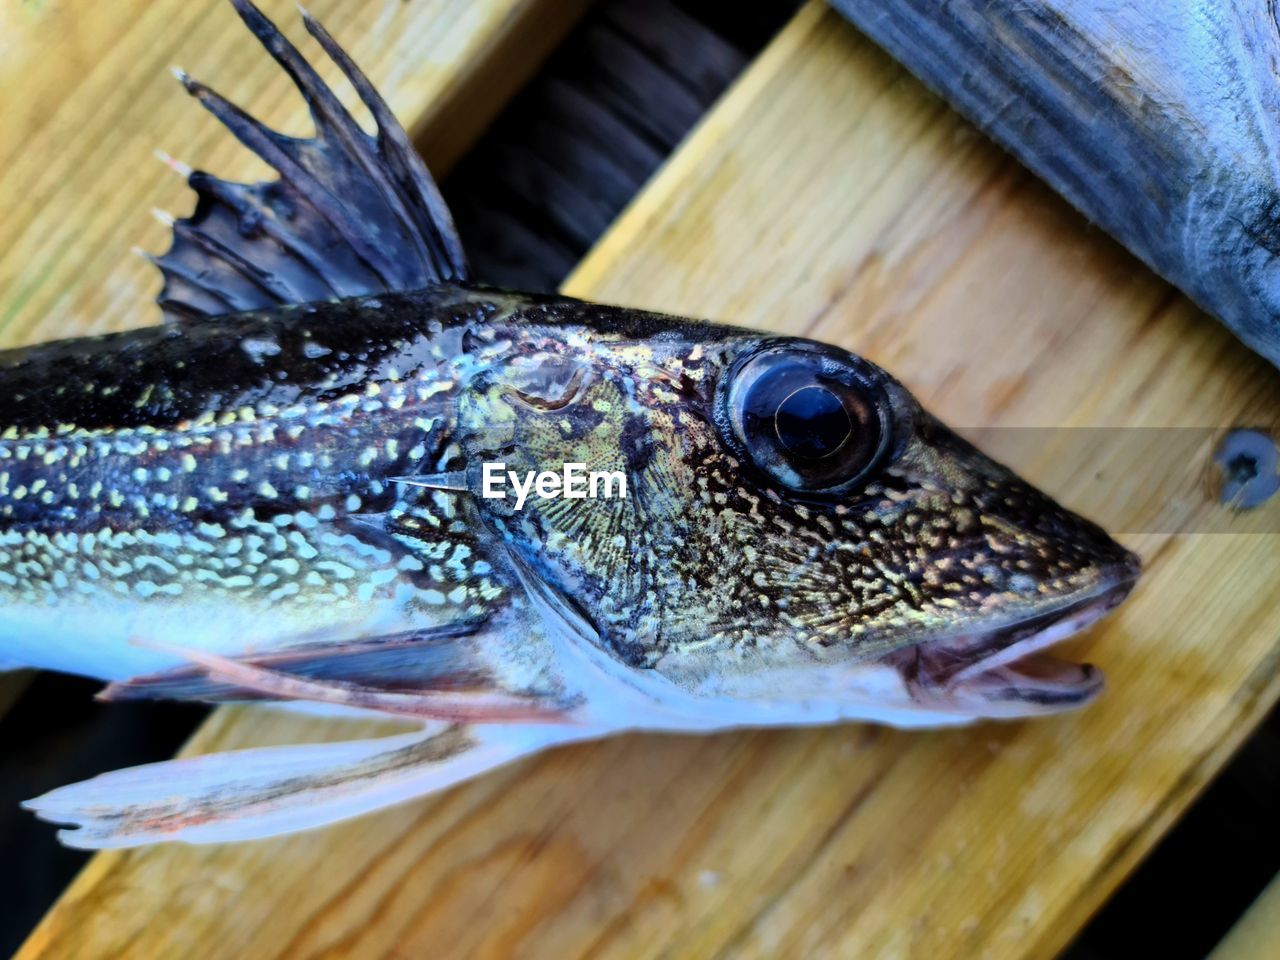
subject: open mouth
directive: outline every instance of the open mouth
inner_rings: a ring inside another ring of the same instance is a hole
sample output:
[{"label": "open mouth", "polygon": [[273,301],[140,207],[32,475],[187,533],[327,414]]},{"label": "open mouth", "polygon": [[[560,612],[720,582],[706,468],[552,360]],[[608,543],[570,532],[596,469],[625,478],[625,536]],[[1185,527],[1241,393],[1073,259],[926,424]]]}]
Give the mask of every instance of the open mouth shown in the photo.
[{"label": "open mouth", "polygon": [[1094,666],[1063,660],[1046,653],[1047,649],[1076,634],[1106,615],[1127,597],[1137,577],[1128,576],[1118,581],[1111,581],[1084,596],[1051,610],[989,631],[959,635],[896,652],[897,663],[914,697],[921,703],[964,710],[972,709],[985,715],[1020,715],[1060,711],[1085,704],[1100,692],[1105,682],[1102,672]]}]

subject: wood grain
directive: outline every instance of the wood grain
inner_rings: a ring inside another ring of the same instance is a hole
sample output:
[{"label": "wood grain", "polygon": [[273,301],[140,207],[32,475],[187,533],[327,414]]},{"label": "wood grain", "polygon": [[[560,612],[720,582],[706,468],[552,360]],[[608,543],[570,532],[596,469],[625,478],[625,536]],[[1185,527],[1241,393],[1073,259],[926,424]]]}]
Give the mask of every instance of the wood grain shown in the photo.
[{"label": "wood grain", "polygon": [[[98,856],[31,937],[19,957],[184,955],[188,957],[725,956],[1049,957],[1061,947],[1199,790],[1280,694],[1280,539],[1273,534],[1130,535],[1149,569],[1132,601],[1072,649],[1106,668],[1111,688],[1094,707],[1064,718],[921,735],[858,727],[697,737],[629,737],[554,752],[405,807],[319,833],[223,848],[162,847]],[[807,6],[690,138],[566,284],[571,293],[815,335],[855,347],[896,371],[930,407],[960,426],[1278,427],[1280,377],[973,131],[832,12]],[[190,746],[201,751],[354,732],[315,721],[222,710]],[[1071,503],[1072,467],[1045,454],[1015,465]]]},{"label": "wood grain", "polygon": [[1276,876],[1258,897],[1227,935],[1209,956],[1208,960],[1271,960],[1280,954],[1280,876]]},{"label": "wood grain", "polygon": [[[0,247],[0,346],[135,326],[160,319],[152,301],[159,288],[158,271],[130,252],[134,246],[160,253],[168,246],[167,230],[147,214],[154,206],[184,215],[194,202],[184,183],[153,157],[155,149],[229,177],[263,176],[267,171],[169,78],[168,66],[177,64],[282,131],[310,135],[310,119],[287,78],[259,47],[226,2],[178,0],[34,0],[0,4],[0,89],[5,92],[0,132],[0,205],[4,242]],[[351,2],[317,0],[308,7],[364,68],[440,175],[483,129],[585,8],[589,0],[440,0]],[[261,6],[317,65],[348,105],[356,101],[349,87],[301,27],[294,2],[262,0]]]}]

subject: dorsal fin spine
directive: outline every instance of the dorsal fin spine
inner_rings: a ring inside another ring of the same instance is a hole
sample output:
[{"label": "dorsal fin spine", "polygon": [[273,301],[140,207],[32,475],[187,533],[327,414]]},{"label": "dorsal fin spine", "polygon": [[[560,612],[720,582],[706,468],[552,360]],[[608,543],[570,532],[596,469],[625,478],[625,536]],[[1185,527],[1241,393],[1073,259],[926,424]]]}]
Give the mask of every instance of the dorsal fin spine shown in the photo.
[{"label": "dorsal fin spine", "polygon": [[188,77],[184,81],[184,86],[190,94],[225,125],[243,144],[280,173],[284,180],[297,186],[320,191],[330,198],[331,204],[313,205],[317,212],[335,228],[350,245],[359,258],[384,281],[389,281],[376,266],[364,232],[343,213],[339,199],[319,183],[315,177],[280,147],[281,136],[205,85]]},{"label": "dorsal fin spine", "polygon": [[[337,133],[348,145],[367,175],[376,177],[351,135],[364,136],[358,126],[318,73],[287,38],[248,0],[231,0],[241,18],[291,79],[306,103],[315,123],[317,140],[329,132]],[[320,213],[344,235],[364,262],[388,284],[394,283],[394,279],[383,275],[369,246],[377,240],[357,221],[347,216],[340,200],[324,187],[304,168],[278,149],[280,135],[238,110],[261,131],[274,148],[272,157],[265,156],[253,144],[245,143],[287,178],[306,177],[312,186],[322,190],[333,200],[332,209],[319,209]],[[288,164],[287,169],[275,161],[282,157]],[[206,95],[218,96],[206,87]]]},{"label": "dorsal fin spine", "polygon": [[[404,155],[417,159],[418,155],[384,100],[367,78],[325,28],[303,8],[302,15],[307,29],[349,81],[375,121],[378,140],[383,143],[390,142],[398,152],[388,156]],[[400,171],[410,177],[432,221],[451,220],[451,215],[437,186],[420,160],[409,169]],[[466,255],[455,231],[441,232],[441,238],[445,243],[445,262],[436,264],[443,270],[452,269],[459,278],[467,275]],[[435,252],[426,248],[426,253],[436,261]],[[421,241],[421,236],[414,232],[415,238]]]},{"label": "dorsal fin spine", "polygon": [[240,17],[291,79],[308,105],[316,131],[311,139],[289,137],[272,130],[204,84],[175,69],[183,87],[244,144],[279,173],[278,181],[238,185],[195,170],[186,179],[200,199],[194,212],[174,225],[171,250],[155,261],[167,279],[159,300],[169,319],[182,319],[328,299],[410,290],[467,279],[466,259],[445,202],[426,168],[380,95],[327,31],[303,10],[305,27],[349,81],[374,118],[377,135],[368,135],[296,47],[248,0],[230,0]]}]

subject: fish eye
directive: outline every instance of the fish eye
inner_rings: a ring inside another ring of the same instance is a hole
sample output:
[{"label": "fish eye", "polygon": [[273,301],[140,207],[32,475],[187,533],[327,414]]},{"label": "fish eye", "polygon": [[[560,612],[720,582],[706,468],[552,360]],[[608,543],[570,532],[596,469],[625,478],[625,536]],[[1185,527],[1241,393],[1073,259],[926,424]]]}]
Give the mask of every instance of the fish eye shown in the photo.
[{"label": "fish eye", "polygon": [[846,352],[818,344],[799,342],[768,345],[741,358],[717,387],[717,417],[722,438],[739,457],[775,482],[795,492],[820,495],[839,494],[853,486],[878,464],[891,443],[890,404],[883,386],[883,375],[874,366]]}]

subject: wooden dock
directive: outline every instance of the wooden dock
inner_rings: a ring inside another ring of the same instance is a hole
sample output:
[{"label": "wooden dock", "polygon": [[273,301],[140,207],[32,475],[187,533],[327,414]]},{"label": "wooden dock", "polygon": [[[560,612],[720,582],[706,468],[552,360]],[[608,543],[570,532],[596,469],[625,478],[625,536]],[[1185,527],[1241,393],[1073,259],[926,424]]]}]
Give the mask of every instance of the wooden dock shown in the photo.
[{"label": "wooden dock", "polygon": [[[227,847],[164,846],[96,856],[31,935],[18,957],[794,957],[1052,957],[1063,949],[1280,698],[1280,502],[1267,504],[1260,533],[1135,532],[1122,538],[1143,555],[1148,571],[1131,601],[1073,648],[1106,670],[1110,688],[1094,707],[1060,719],[911,734],[866,727],[685,737],[634,736],[559,750],[403,807],[317,833]],[[1280,436],[1280,375],[1082,219],[832,12],[814,2],[800,10],[743,73],[563,284],[569,294],[828,339],[892,369],[930,409],[957,426],[1263,427]],[[286,129],[305,130],[299,105],[223,3],[131,0],[110,4],[12,4],[0,14],[0,89],[25,91],[17,110],[0,120],[0,335],[10,344],[155,321],[155,277],[127,248],[163,249],[163,231],[140,217],[152,205],[185,210],[182,187],[148,157],[157,145],[220,172],[247,173],[243,155],[162,78],[173,61]],[[316,0],[310,7],[367,70],[438,169],[462,155],[580,13],[578,6],[542,0],[352,4]],[[217,710],[186,749],[191,752],[354,736],[368,727],[231,708]],[[1071,469],[1045,451],[1010,465],[1075,507]],[[1280,953],[1273,900],[1240,940]],[[1125,480],[1104,473],[1088,487],[1101,497]],[[283,0],[262,5],[286,24],[293,6]]]}]

